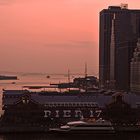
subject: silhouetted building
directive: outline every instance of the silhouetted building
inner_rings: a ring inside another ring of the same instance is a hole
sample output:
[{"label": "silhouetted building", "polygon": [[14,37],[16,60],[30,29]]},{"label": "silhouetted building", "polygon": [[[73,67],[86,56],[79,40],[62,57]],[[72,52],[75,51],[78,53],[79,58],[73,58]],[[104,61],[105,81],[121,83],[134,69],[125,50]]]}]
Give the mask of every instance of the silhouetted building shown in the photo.
[{"label": "silhouetted building", "polygon": [[133,57],[131,63],[131,80],[130,84],[131,90],[132,92],[136,92],[140,93],[140,38],[138,39],[137,48],[136,46],[135,50],[133,54]]},{"label": "silhouetted building", "polygon": [[109,6],[108,9],[105,9],[100,12],[100,36],[99,47],[100,45],[99,52],[99,75],[100,83],[101,87],[112,88],[112,89],[117,88],[115,89],[129,90],[130,88],[130,65],[131,59],[133,55],[133,52],[137,42],[137,38],[139,37],[140,31],[140,10],[131,10],[126,7],[129,6],[124,4],[120,6]]}]

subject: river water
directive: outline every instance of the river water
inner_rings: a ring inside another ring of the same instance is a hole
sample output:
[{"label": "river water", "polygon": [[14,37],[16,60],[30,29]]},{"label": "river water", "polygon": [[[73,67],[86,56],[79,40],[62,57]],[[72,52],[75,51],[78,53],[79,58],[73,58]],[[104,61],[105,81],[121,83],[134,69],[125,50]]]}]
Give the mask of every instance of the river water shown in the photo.
[{"label": "river water", "polygon": [[[41,133],[23,134],[19,134],[13,133],[15,134],[0,134],[0,140],[87,140],[85,139],[90,140],[140,140],[140,134],[124,134],[112,136],[104,135],[103,137],[102,135],[98,136],[92,135],[94,136],[85,135],[87,136],[80,134],[82,135],[74,136],[59,136],[47,134]],[[60,83],[69,81],[66,79],[68,79],[67,75],[50,75],[50,78],[46,78],[46,75],[18,75],[19,80],[11,80],[5,81],[7,80],[1,80],[0,83],[0,93],[1,91],[0,98],[0,113],[2,114],[3,112],[1,108],[2,106],[2,89],[22,89],[22,86],[35,86],[39,85],[40,86],[44,86],[48,85],[52,83]],[[81,75],[79,75],[71,77],[71,79],[75,77],[79,77]]]}]

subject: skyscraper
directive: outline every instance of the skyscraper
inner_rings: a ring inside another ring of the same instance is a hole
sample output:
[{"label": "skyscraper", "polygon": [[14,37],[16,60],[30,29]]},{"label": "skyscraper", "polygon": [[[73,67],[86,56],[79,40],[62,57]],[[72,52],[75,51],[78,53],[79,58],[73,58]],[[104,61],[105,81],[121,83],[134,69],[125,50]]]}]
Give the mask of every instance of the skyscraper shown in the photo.
[{"label": "skyscraper", "polygon": [[137,45],[134,51],[133,56],[131,63],[131,76],[130,83],[131,91],[136,93],[140,93],[140,39],[139,37]]},{"label": "skyscraper", "polygon": [[99,75],[100,83],[102,87],[108,87],[114,89],[129,90],[130,86],[130,65],[131,59],[133,55],[133,52],[137,42],[137,39],[140,35],[140,10],[132,10],[128,9],[128,5],[127,4],[123,4],[120,6],[109,6],[108,9],[105,9],[100,12],[100,29],[99,50]]}]

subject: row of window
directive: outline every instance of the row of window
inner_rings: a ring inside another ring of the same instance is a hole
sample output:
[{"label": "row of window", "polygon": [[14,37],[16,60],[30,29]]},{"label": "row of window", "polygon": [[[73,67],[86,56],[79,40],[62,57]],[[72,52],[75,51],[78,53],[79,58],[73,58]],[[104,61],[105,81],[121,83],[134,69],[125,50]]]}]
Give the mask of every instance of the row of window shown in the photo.
[{"label": "row of window", "polygon": [[17,98],[21,97],[21,95],[3,95],[3,98]]},{"label": "row of window", "polygon": [[97,107],[99,105],[96,103],[49,103],[51,104],[46,104],[44,105],[45,107],[50,106],[48,107],[57,106],[74,106],[72,107],[78,106],[82,106],[93,107]]}]

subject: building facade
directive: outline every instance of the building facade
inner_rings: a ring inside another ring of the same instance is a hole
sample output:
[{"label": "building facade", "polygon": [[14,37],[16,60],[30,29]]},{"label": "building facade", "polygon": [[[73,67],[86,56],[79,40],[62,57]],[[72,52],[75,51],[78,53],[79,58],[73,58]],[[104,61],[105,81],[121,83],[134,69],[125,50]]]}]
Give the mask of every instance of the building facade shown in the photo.
[{"label": "building facade", "polygon": [[127,123],[127,124],[131,123],[135,124],[140,121],[140,95],[134,94],[128,94],[119,92],[113,93],[109,95],[101,93],[66,93],[54,92],[56,93],[48,92],[32,92],[25,90],[3,90],[2,103],[4,113],[2,117],[3,125],[20,126],[38,126],[36,127],[43,126],[49,126],[53,127],[53,125],[65,123],[74,120],[78,120],[82,118],[86,118],[97,119],[101,118],[109,120],[115,123]]},{"label": "building facade", "polygon": [[123,90],[129,90],[130,88],[130,65],[131,59],[133,55],[133,52],[137,42],[137,38],[139,37],[140,31],[140,10],[131,10],[127,8],[127,5],[124,5],[120,6],[109,6],[108,9],[105,9],[100,12],[100,30],[99,51],[99,72],[100,86],[106,88],[118,89]]},{"label": "building facade", "polygon": [[134,51],[133,56],[131,63],[131,80],[130,85],[132,93],[133,92],[140,93],[140,37],[138,40],[137,46]]}]

